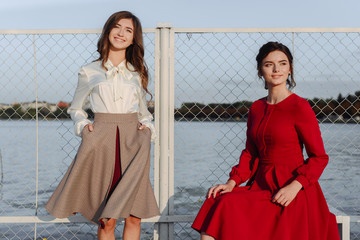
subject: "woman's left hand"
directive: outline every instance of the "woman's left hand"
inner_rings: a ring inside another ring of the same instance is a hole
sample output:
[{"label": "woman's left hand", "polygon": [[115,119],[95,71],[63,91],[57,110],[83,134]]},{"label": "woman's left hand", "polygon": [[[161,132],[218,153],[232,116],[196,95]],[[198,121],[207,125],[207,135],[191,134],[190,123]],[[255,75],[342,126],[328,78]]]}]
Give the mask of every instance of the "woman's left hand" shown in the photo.
[{"label": "woman's left hand", "polygon": [[299,191],[300,191],[302,187],[301,183],[296,180],[294,180],[288,185],[280,189],[273,197],[272,201],[273,203],[277,203],[285,207],[287,207],[293,200],[297,195]]},{"label": "woman's left hand", "polygon": [[146,127],[146,126],[141,124],[139,128],[137,129],[142,130],[148,129],[150,132],[150,128]]}]

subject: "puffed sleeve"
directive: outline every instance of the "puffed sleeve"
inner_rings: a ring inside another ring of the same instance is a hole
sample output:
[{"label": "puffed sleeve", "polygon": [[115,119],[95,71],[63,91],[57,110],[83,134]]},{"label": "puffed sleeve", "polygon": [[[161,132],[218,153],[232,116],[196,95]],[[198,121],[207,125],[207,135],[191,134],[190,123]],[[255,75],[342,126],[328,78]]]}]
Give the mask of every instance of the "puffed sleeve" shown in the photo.
[{"label": "puffed sleeve", "polygon": [[303,164],[297,170],[298,175],[296,178],[302,185],[305,188],[311,184],[317,182],[328,162],[329,158],[325,151],[323,142],[320,130],[315,114],[312,109],[309,103],[303,98],[301,102],[300,101],[296,113],[296,121],[295,125],[299,138],[305,147],[308,157]]},{"label": "puffed sleeve", "polygon": [[87,103],[89,94],[90,94],[91,90],[89,85],[89,81],[85,71],[83,67],[79,72],[78,77],[78,83],[77,87],[75,91],[74,97],[70,107],[66,113],[70,114],[72,120],[74,121],[75,133],[77,136],[81,136],[81,133],[85,125],[92,122],[88,120],[88,116],[87,114],[83,109],[84,105]]},{"label": "puffed sleeve", "polygon": [[230,176],[229,180],[233,180],[235,181],[237,186],[245,182],[253,175],[256,170],[257,166],[257,149],[249,134],[252,121],[251,118],[252,114],[250,109],[248,116],[247,127],[247,135],[246,133],[247,138],[245,148],[242,152],[239,159],[239,164],[238,164],[232,168],[232,170],[229,175]]},{"label": "puffed sleeve", "polygon": [[150,129],[151,131],[151,139],[152,143],[154,141],[156,137],[156,133],[155,128],[152,122],[153,118],[152,114],[149,112],[146,104],[146,100],[145,95],[146,97],[146,92],[142,89],[140,93],[139,100],[139,110],[138,114],[139,122]]}]

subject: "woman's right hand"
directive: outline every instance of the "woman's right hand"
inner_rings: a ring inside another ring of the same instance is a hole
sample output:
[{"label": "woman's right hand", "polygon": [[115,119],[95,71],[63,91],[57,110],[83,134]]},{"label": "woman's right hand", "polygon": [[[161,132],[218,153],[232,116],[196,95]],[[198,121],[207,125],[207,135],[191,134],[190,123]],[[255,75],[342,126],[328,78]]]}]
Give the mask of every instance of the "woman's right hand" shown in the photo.
[{"label": "woman's right hand", "polygon": [[230,180],[225,184],[219,184],[210,188],[208,191],[207,196],[207,198],[210,198],[212,196],[214,199],[216,196],[218,192],[220,195],[228,192],[231,192],[236,185],[236,182],[234,180]]},{"label": "woman's right hand", "polygon": [[90,123],[84,126],[85,129],[87,127],[90,133],[91,132],[94,130],[94,127],[92,123]]}]

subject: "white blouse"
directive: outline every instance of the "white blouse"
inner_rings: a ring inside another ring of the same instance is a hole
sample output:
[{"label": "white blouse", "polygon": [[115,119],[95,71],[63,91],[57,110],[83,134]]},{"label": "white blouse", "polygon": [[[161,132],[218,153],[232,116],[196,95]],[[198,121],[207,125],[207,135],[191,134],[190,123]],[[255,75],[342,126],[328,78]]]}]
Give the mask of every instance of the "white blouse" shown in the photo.
[{"label": "white blouse", "polygon": [[131,72],[135,70],[131,63],[127,63],[129,70],[125,65],[125,60],[116,67],[109,60],[104,64],[108,71],[101,66],[101,61],[96,61],[82,67],[78,75],[78,84],[70,107],[67,112],[71,117],[75,124],[75,135],[80,136],[85,125],[91,123],[86,112],[85,113],[84,108],[90,101],[90,107],[94,113],[137,113],[140,123],[151,129],[151,139],[153,142],[156,136],[154,126],[151,122],[153,117],[147,108],[145,97],[146,93],[141,84],[141,80],[140,75],[136,72]]}]

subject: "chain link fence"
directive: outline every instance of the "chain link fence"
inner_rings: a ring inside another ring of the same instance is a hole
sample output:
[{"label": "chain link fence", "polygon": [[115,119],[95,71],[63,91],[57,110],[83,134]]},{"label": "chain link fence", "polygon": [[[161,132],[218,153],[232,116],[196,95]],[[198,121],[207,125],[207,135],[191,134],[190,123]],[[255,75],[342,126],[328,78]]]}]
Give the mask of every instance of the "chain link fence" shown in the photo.
[{"label": "chain link fence", "polygon": [[[251,103],[267,94],[263,83],[257,76],[256,63],[255,59],[259,48],[268,41],[278,41],[288,46],[294,53],[295,80],[298,84],[294,91],[299,95],[308,99],[316,114],[321,128],[326,150],[330,157],[330,161],[320,180],[321,185],[331,210],[345,215],[358,216],[360,211],[359,197],[360,143],[360,108],[360,33],[310,33],[305,32],[289,33],[280,33],[264,32],[260,33],[230,32],[179,32],[175,31],[175,120],[175,214],[196,214],[203,202],[207,189],[216,184],[226,182],[232,166],[236,165],[241,152],[245,145],[246,125],[247,114]],[[175,226],[177,239],[196,239],[199,235],[189,228],[190,223],[180,223]],[[351,239],[360,239],[360,226],[354,220],[351,224]]]},{"label": "chain link fence", "polygon": [[[175,180],[174,215],[195,215],[203,202],[206,191],[212,185],[226,181],[231,167],[236,164],[244,146],[247,114],[252,102],[266,95],[263,84],[257,77],[255,57],[260,46],[269,41],[278,41],[288,46],[294,53],[296,93],[309,100],[318,118],[325,145],[330,161],[321,178],[320,182],[329,205],[332,210],[352,217],[351,228],[351,239],[360,239],[359,209],[360,131],[360,32],[319,32],[315,30],[298,32],[283,32],[267,30],[262,32],[246,32],[242,30],[217,31],[182,29],[174,29],[174,42],[175,113],[174,136]],[[29,216],[48,217],[44,205],[63,175],[76,153],[80,140],[73,133],[73,125],[65,111],[72,98],[77,82],[77,73],[81,66],[96,59],[98,55],[95,48],[99,33],[75,33],[0,34],[0,80],[2,87],[0,91],[0,161],[1,172],[0,195],[0,216],[17,217]],[[85,222],[65,223],[15,223],[3,220],[0,224],[0,239],[96,239],[96,226]],[[150,90],[154,93],[156,42],[154,31],[149,29],[144,35],[147,65],[151,74]],[[174,226],[174,239],[199,239],[198,234],[190,228],[192,222],[176,222]],[[142,223],[142,239],[154,239],[154,223]],[[120,238],[123,225],[118,224],[115,235]],[[155,174],[151,168],[151,181]]]},{"label": "chain link fence", "polygon": [[[81,66],[97,59],[96,44],[100,33],[80,33],[66,34],[62,33],[48,34],[0,34],[1,85],[0,94],[1,98],[0,115],[0,148],[2,156],[1,160],[0,209],[0,216],[48,216],[44,206],[75,156],[81,139],[75,136],[72,121],[66,113],[68,105],[71,101],[77,84],[77,74]],[[32,224],[10,223],[0,223],[0,239],[96,239],[97,226],[85,222]],[[154,33],[146,33],[144,39],[146,50],[146,59],[153,80],[154,65]],[[153,233],[153,223],[142,223],[142,236],[147,239],[152,239]],[[120,238],[124,224],[120,223],[116,229],[116,237]],[[154,90],[154,84],[152,79],[149,89]]]}]

